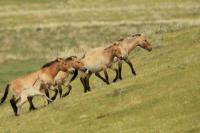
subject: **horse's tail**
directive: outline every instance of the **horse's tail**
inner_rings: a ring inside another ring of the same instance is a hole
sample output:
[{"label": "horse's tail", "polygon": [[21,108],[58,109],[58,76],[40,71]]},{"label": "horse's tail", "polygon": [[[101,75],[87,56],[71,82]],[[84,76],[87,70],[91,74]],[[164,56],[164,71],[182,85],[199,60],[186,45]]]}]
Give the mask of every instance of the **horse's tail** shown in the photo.
[{"label": "horse's tail", "polygon": [[75,70],[74,74],[70,81],[71,82],[76,78],[78,74],[78,70]]},{"label": "horse's tail", "polygon": [[5,89],[3,97],[1,99],[0,104],[2,104],[6,99],[8,94],[9,88],[10,85],[8,83]]}]

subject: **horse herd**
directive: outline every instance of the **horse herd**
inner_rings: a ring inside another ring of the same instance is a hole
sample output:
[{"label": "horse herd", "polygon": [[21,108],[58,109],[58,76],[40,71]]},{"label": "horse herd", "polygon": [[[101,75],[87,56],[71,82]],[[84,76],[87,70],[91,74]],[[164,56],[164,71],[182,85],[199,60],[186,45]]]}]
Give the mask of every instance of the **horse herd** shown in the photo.
[{"label": "horse herd", "polygon": [[[34,110],[36,109],[32,101],[34,96],[42,96],[44,100],[44,104],[46,105],[56,99],[58,92],[61,98],[67,96],[70,92],[72,88],[70,84],[76,77],[78,75],[78,71],[81,71],[83,73],[80,78],[80,80],[84,88],[84,92],[91,91],[89,80],[93,73],[99,78],[108,84],[109,84],[109,77],[106,69],[110,69],[115,71],[116,75],[113,81],[115,83],[118,79],[122,79],[121,73],[123,60],[130,66],[133,75],[136,75],[136,73],[131,62],[128,57],[129,53],[138,46],[149,51],[153,50],[150,44],[142,34],[135,34],[114,42],[104,46],[94,48],[85,53],[85,55],[81,58],[77,58],[76,56],[72,56],[67,58],[59,58],[44,65],[38,70],[29,74],[20,77],[8,83],[6,87],[2,99],[1,97],[0,105],[6,100],[9,90],[12,92],[12,98],[10,99],[10,103],[16,116],[20,115],[21,109],[23,104],[28,101],[30,105],[29,110]],[[52,90],[56,92],[52,98],[49,97],[49,91],[47,90]],[[68,87],[68,91],[62,94],[62,86]],[[117,63],[119,67],[113,67],[113,63]],[[103,71],[105,77],[101,76],[100,71]]]}]

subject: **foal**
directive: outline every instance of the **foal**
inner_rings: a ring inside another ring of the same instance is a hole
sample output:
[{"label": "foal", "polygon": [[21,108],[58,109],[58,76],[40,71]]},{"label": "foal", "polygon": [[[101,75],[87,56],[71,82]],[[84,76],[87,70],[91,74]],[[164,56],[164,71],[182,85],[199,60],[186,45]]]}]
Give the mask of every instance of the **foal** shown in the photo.
[{"label": "foal", "polygon": [[[104,47],[106,46],[95,48],[86,53],[82,59],[83,63],[84,63],[86,68],[87,68],[87,72],[84,78],[83,75],[80,79],[84,87],[84,92],[90,91],[91,89],[89,83],[89,79],[93,72],[98,77],[108,84],[109,84],[109,81],[107,71],[106,69],[111,67],[113,62],[114,57],[121,58],[119,59],[124,59],[126,56],[125,52],[121,50],[123,50],[120,45],[116,43],[115,43],[111,45]],[[106,79],[105,79],[98,73],[101,71],[103,71],[105,75]]]},{"label": "foal", "polygon": [[[72,56],[72,57],[74,61],[73,66],[74,64],[73,68],[75,69],[70,69],[72,70],[66,72],[60,71],[56,76],[54,80],[55,80],[55,86],[54,86],[56,89],[55,95],[50,99],[55,100],[57,96],[57,95],[59,91],[60,98],[62,98],[68,95],[70,92],[72,88],[72,86],[70,84],[76,77],[78,74],[78,72],[79,70],[84,72],[87,70],[83,68],[84,65],[81,60],[76,57],[77,56]],[[62,86],[64,86],[68,87],[68,91],[66,92],[62,95]],[[73,74],[73,77],[69,76]]]},{"label": "foal", "polygon": [[[118,42],[121,46],[126,52],[127,56],[129,54],[138,46],[150,52],[151,50],[152,52],[152,48],[151,45],[147,39],[146,39],[144,35],[140,34],[135,34],[133,35],[128,37],[124,39],[120,39]],[[118,66],[118,70],[117,68],[115,68],[116,72],[116,76],[114,80],[112,81],[114,82],[118,79],[122,79],[121,73],[122,69],[122,60],[119,60],[118,58],[114,58],[115,62],[117,62]],[[136,75],[136,73],[131,62],[129,58],[128,57],[124,60],[130,67],[133,75]]]},{"label": "foal", "polygon": [[2,98],[1,99],[0,104],[1,104],[6,100],[8,93],[8,92],[10,89],[13,94],[13,95],[10,101],[11,105],[16,116],[20,114],[21,110],[23,104],[28,100],[31,105],[32,103],[32,101],[30,102],[29,98],[34,96],[37,95],[41,96],[44,98],[45,102],[46,100],[51,101],[45,94],[41,92],[42,89],[46,89],[48,88],[42,86],[48,86],[54,84],[54,79],[56,75],[57,75],[59,71],[63,71],[67,72],[68,70],[72,68],[72,65],[69,65],[69,60],[61,59],[63,58],[59,58],[57,59],[44,65],[40,70],[36,71],[24,76],[20,77],[15,80],[12,81],[6,86],[4,94]]}]

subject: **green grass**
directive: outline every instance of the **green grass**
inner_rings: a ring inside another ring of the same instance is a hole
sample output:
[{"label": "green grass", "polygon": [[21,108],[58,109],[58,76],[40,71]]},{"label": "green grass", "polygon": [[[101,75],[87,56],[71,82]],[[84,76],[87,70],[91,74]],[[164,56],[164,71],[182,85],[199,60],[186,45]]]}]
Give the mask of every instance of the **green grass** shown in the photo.
[{"label": "green grass", "polygon": [[[91,82],[92,92],[85,94],[82,86],[78,78],[72,83],[73,89],[70,95],[63,99],[58,99],[52,104],[43,108],[43,100],[39,97],[34,97],[34,103],[39,109],[30,113],[28,110],[28,104],[25,104],[21,117],[15,117],[9,103],[10,93],[7,100],[0,108],[0,132],[7,133],[29,132],[38,133],[43,132],[98,133],[133,133],[131,132],[148,133],[162,132],[171,133],[195,133],[200,132],[200,54],[200,29],[199,24],[190,23],[189,20],[195,20],[200,18],[198,0],[169,0],[165,1],[159,0],[124,1],[86,0],[73,2],[72,0],[51,1],[49,0],[11,0],[7,1],[0,1],[0,17],[2,26],[0,30],[0,92],[2,96],[4,88],[8,82],[17,77],[31,72],[38,69],[45,63],[59,56],[64,57],[71,55],[75,55],[82,56],[84,52],[91,48],[114,41],[134,33],[144,33],[152,44],[153,52],[148,52],[140,48],[136,48],[129,56],[133,63],[138,75],[133,77],[127,64],[123,64],[123,80],[107,85],[92,75]],[[133,23],[109,24],[103,24],[91,25],[89,21],[103,22],[135,21],[136,20],[142,20],[137,24]],[[48,26],[49,23],[65,23],[57,26]],[[114,73],[109,70],[110,82],[114,77]],[[169,20],[165,23],[159,22],[155,22],[152,20]],[[79,22],[89,23],[83,26],[79,26]],[[184,24],[181,20],[185,18],[189,19]],[[10,14],[15,8],[16,14]],[[179,19],[180,21],[174,22],[170,20]],[[33,11],[41,13],[35,15]],[[132,8],[129,9],[123,8],[127,6]],[[48,12],[55,9],[54,13]],[[72,27],[68,23],[74,24]],[[21,26],[21,28],[16,28],[16,26]],[[60,12],[64,9],[64,13]]]}]

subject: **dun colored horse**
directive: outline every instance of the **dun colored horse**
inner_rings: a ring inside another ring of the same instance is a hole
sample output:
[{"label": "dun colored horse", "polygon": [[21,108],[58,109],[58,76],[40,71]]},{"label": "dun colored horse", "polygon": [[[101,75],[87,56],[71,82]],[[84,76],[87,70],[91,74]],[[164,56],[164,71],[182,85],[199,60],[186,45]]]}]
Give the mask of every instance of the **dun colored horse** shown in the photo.
[{"label": "dun colored horse", "polygon": [[[71,91],[72,87],[70,84],[76,77],[78,74],[78,70],[81,70],[80,69],[76,69],[66,72],[61,71],[56,75],[55,79],[55,83],[56,85],[54,87],[58,88],[54,90],[56,90],[55,95],[50,99],[55,100],[56,98],[59,91],[60,98],[62,98],[68,95],[69,95],[70,91]],[[62,86],[66,86],[68,89],[69,90],[62,95]],[[73,56],[74,60],[77,60],[80,64],[81,62],[83,66],[84,64],[75,56]],[[70,76],[73,75],[73,77]],[[81,71],[83,71],[82,69]]]},{"label": "dun colored horse", "polygon": [[[34,107],[32,103],[32,97],[38,95],[43,97],[46,104],[47,101],[51,101],[45,94],[41,92],[44,88],[45,90],[49,87],[46,86],[51,86],[55,84],[54,79],[60,70],[66,72],[71,69],[74,69],[75,65],[73,58],[61,59],[63,58],[59,58],[57,59],[44,65],[40,70],[36,71],[24,76],[20,77],[15,80],[12,81],[6,86],[4,94],[2,98],[1,99],[0,104],[2,104],[6,99],[9,91],[10,89],[13,94],[13,95],[10,101],[11,105],[16,116],[20,114],[21,110],[23,104],[28,100],[31,106],[30,107],[30,111]],[[85,69],[83,65],[81,63],[77,62],[76,63],[76,68],[80,68]]]},{"label": "dun colored horse", "polygon": [[[108,76],[107,71],[106,69],[111,67],[113,62],[114,57],[121,58],[119,59],[124,59],[126,56],[126,52],[120,47],[122,46],[114,42],[114,44],[107,46],[106,46],[95,48],[87,52],[82,59],[83,63],[84,63],[86,68],[87,68],[87,75],[86,73],[85,77],[81,77],[80,79],[84,87],[84,92],[90,91],[91,89],[89,83],[89,79],[93,72],[98,77],[108,84],[109,84],[109,80]],[[102,71],[103,71],[105,75],[106,80],[98,73]]]},{"label": "dun colored horse", "polygon": [[[138,46],[150,52],[151,50],[152,52],[152,48],[151,45],[147,39],[146,39],[144,35],[140,34],[135,34],[133,35],[128,37],[124,39],[120,39],[117,43],[121,45],[121,47],[125,50],[127,55],[129,54]],[[119,58],[114,58],[115,62],[117,62],[118,66],[118,70],[117,68],[113,68],[116,70],[116,76],[113,81],[114,82],[118,79],[122,79],[121,73],[122,69],[122,60],[117,59]],[[133,65],[128,57],[124,60],[130,67],[133,75],[136,75],[136,73],[133,67]]]}]

